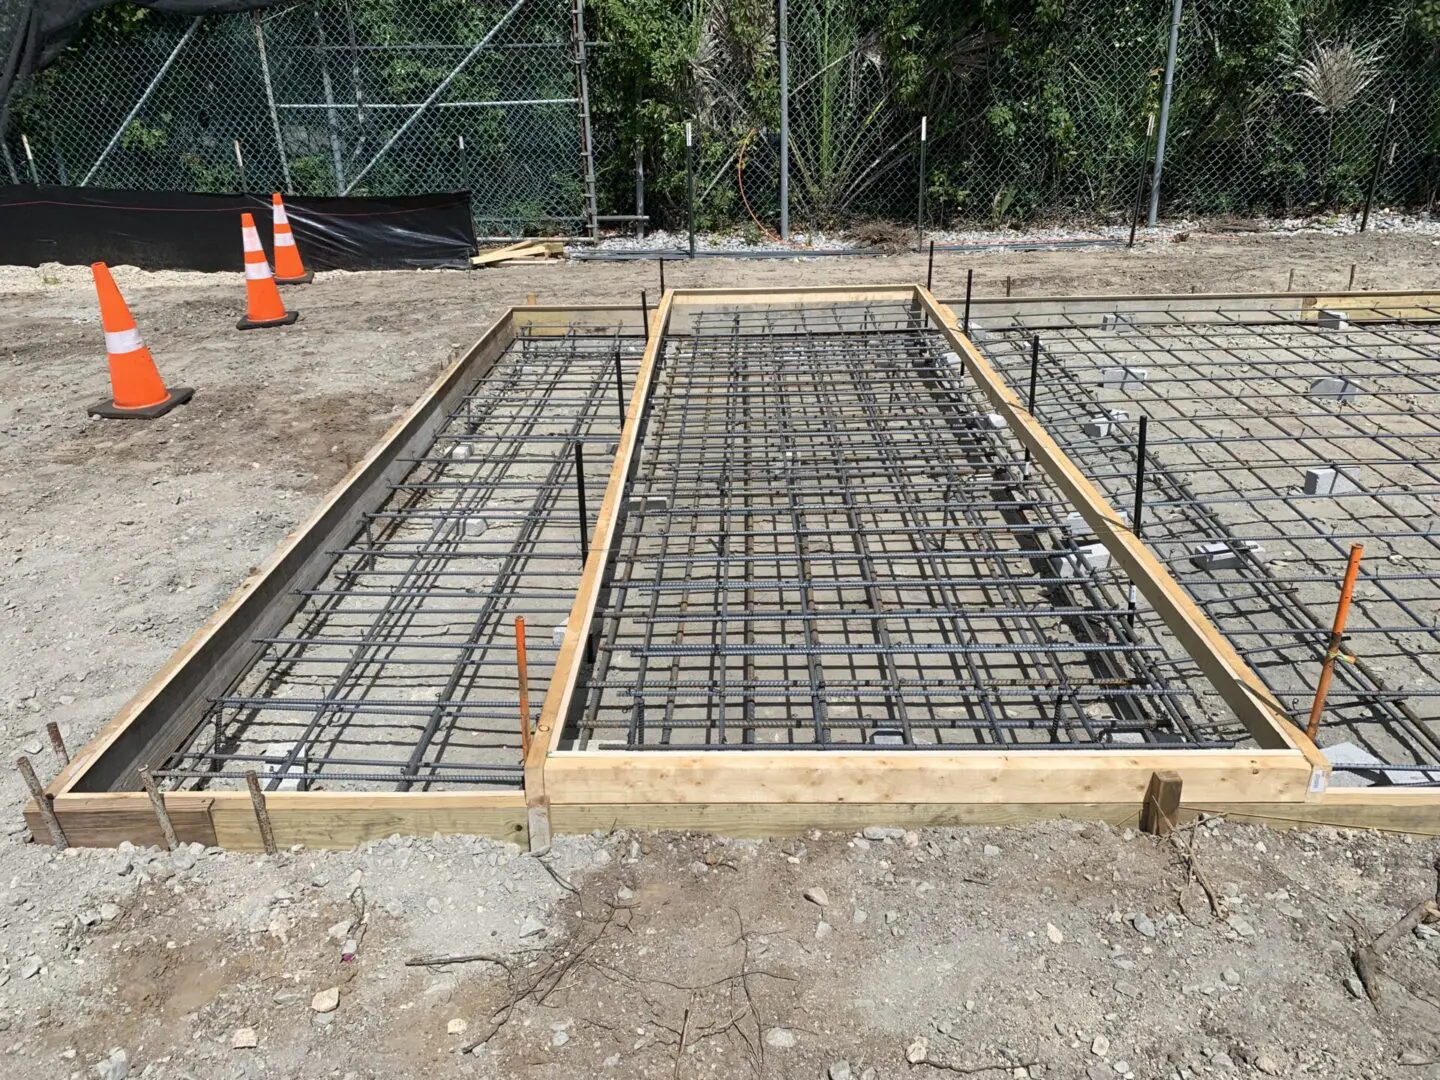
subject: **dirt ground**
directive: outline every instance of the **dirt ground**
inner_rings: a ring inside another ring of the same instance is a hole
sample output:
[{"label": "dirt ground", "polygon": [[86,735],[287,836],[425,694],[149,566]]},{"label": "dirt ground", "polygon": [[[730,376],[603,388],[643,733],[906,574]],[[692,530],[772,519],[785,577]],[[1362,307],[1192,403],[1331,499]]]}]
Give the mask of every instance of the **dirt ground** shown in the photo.
[{"label": "dirt ground", "polygon": [[[458,838],[387,841],[350,854],[292,853],[274,860],[214,853],[72,852],[60,858],[24,840],[20,778],[0,772],[0,1067],[7,1077],[285,1078],[670,1076],[874,1077],[1027,1074],[1034,1077],[1440,1076],[1440,942],[1423,926],[1391,950],[1377,1005],[1350,993],[1348,949],[1434,891],[1438,844],[1365,834],[1277,833],[1219,823],[1184,835],[1216,903],[1190,877],[1176,845],[1070,823],[877,839],[830,836],[755,845],[670,836],[564,838],[544,863],[489,842]],[[640,289],[659,289],[654,264],[572,264],[466,273],[327,274],[288,295],[303,314],[289,330],[241,334],[232,329],[244,303],[240,275],[115,273],[167,380],[198,388],[193,403],[152,424],[87,421],[83,407],[106,393],[103,350],[88,269],[0,270],[0,750],[7,762],[24,752],[53,774],[43,726],[53,719],[76,748],[119,708],[497,312],[535,292],[542,302],[639,302]],[[954,297],[974,267],[977,293],[1034,294],[1274,290],[1344,288],[1354,262],[1357,288],[1417,288],[1435,284],[1436,243],[1426,236],[1194,236],[1137,249],[940,257],[935,292]],[[924,278],[924,259],[904,257],[787,262],[709,261],[666,267],[670,286],[890,283]],[[406,968],[407,958],[461,954],[494,959]],[[339,1008],[317,1013],[310,998],[336,986]]]}]

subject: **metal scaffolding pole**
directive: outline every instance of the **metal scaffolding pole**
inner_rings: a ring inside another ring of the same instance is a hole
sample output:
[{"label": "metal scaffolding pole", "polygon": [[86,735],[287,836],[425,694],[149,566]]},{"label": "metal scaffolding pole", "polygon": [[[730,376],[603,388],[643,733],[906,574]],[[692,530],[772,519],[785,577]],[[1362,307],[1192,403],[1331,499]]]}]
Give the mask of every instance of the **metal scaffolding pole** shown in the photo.
[{"label": "metal scaffolding pole", "polygon": [[260,12],[254,12],[252,17],[262,75],[270,118],[283,177],[286,194],[293,195],[294,189],[284,142],[283,133],[279,122],[269,66],[261,17]]}]

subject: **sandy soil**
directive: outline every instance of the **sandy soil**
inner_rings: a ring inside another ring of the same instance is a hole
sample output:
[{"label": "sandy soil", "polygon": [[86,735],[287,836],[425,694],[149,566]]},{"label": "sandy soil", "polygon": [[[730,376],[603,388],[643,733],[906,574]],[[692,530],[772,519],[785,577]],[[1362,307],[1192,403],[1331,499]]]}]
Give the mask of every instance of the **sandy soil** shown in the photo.
[{"label": "sandy soil", "polygon": [[[1167,846],[1064,825],[932,836],[859,850],[845,837],[753,846],[659,837],[631,864],[629,837],[569,840],[558,848],[560,885],[535,861],[474,840],[405,842],[347,855],[294,854],[272,862],[240,856],[83,853],[53,859],[17,829],[23,786],[7,768],[0,786],[0,1073],[9,1078],[120,1075],[91,1069],[114,1046],[125,1050],[132,1077],[693,1076],[843,1076],[944,1075],[997,1063],[1050,1077],[1212,1075],[1439,1076],[1440,1038],[1440,947],[1414,935],[1397,946],[1380,1008],[1352,998],[1343,985],[1354,916],[1372,934],[1433,888],[1435,845],[1359,836],[1285,836],[1223,826],[1203,842],[1199,865],[1219,894],[1232,882],[1241,901],[1215,916]],[[88,270],[0,270],[0,752],[31,755],[51,775],[43,724],[57,720],[73,748],[87,740],[302,517],[438,371],[504,307],[537,292],[542,302],[632,302],[659,285],[652,265],[570,264],[472,273],[330,274],[290,294],[303,316],[290,330],[241,334],[232,329],[244,298],[240,275],[116,274],[167,380],[198,388],[194,403],[153,424],[87,421],[83,407],[106,394],[103,352]],[[978,292],[1032,293],[1221,291],[1285,287],[1342,289],[1355,262],[1357,288],[1430,286],[1436,252],[1429,237],[1198,237],[1136,250],[940,258],[935,291],[955,296],[972,266]],[[666,268],[671,286],[885,283],[924,278],[924,259],[908,257],[772,263],[710,261]],[[369,920],[357,960],[343,964],[328,929],[358,909],[350,878],[359,870]],[[402,967],[407,956],[441,952],[501,956],[448,969]],[[310,994],[341,984],[341,1008],[314,1014]],[[255,1027],[258,1049],[228,1049],[239,1027]],[[1148,911],[1156,938],[1142,938],[1125,916]],[[519,938],[526,915],[547,922],[548,935]],[[923,1059],[943,1066],[906,1064],[906,1049],[924,1036]],[[830,894],[823,912],[799,893],[817,884]],[[507,1020],[477,1055],[456,1052]]]}]

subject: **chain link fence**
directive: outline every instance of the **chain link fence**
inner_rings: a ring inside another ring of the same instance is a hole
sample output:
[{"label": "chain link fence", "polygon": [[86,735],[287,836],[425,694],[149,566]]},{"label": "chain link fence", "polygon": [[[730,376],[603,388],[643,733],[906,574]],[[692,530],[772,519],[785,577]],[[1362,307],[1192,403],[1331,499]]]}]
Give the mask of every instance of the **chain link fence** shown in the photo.
[{"label": "chain link fence", "polygon": [[[794,230],[834,228],[872,217],[914,223],[921,206],[920,120],[928,113],[924,206],[927,229],[1052,219],[1127,221],[1156,150],[1147,125],[1160,111],[1172,6],[1169,0],[1068,0],[1065,4],[1014,5],[1019,14],[942,34],[932,25],[898,44],[889,6],[858,0],[791,0],[788,4],[790,215]],[[1256,5],[1234,0],[1187,0],[1181,25],[1160,208],[1165,215],[1300,214],[1350,211],[1362,201],[1378,156],[1384,154],[1377,203],[1429,209],[1440,174],[1440,41],[1407,0],[1371,6],[1343,19],[1325,4]],[[672,0],[685,62],[665,88],[605,81],[606,55],[599,60],[601,85],[621,103],[598,133],[603,212],[633,213],[629,186],[639,164],[645,172],[646,208],[659,223],[684,225],[683,119],[696,122],[697,216],[701,227],[737,225],[753,233],[774,233],[779,224],[779,102],[775,13],[770,6]],[[1389,98],[1397,100],[1390,137],[1381,148]]]},{"label": "chain link fence", "polygon": [[263,12],[188,18],[154,12],[91,19],[86,36],[17,95],[7,148],[18,173],[41,182],[208,192],[277,190],[306,195],[397,195],[468,188],[480,235],[578,231],[586,216],[580,116],[570,7],[564,0],[320,0]]}]

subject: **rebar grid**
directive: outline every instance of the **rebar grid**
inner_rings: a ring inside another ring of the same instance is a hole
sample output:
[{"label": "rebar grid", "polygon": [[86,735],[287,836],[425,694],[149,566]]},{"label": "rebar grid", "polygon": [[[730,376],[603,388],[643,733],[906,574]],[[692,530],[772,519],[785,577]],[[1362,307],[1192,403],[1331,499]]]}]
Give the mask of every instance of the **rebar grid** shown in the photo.
[{"label": "rebar grid", "polygon": [[[578,444],[593,491],[602,488],[618,439],[617,369],[632,376],[643,345],[636,339],[588,326],[559,335],[518,338],[444,419],[431,443],[344,547],[326,553],[335,560],[319,586],[305,591],[299,613],[279,635],[256,639],[260,657],[213,706],[186,746],[153,774],[172,786],[198,789],[235,786],[247,771],[257,771],[268,790],[331,790],[387,784],[398,790],[442,790],[458,784],[517,790],[522,780],[521,725],[514,621],[526,619],[532,720],[543,700],[582,565],[576,469]],[[589,505],[585,529],[592,529],[599,498]]]},{"label": "rebar grid", "polygon": [[[1346,650],[1326,702],[1318,740],[1346,783],[1440,783],[1440,727],[1440,666],[1432,658],[1440,633],[1440,422],[1440,323],[1440,310],[1377,311],[1378,321],[1358,323],[1277,311],[1119,312],[1073,309],[1031,322],[1024,313],[990,321],[976,335],[982,348],[1022,394],[1029,385],[1033,336],[1042,341],[1034,412],[1070,455],[1118,506],[1134,503],[1140,416],[1149,417],[1142,517],[1145,539],[1303,726],[1312,704],[1350,545],[1364,543],[1360,582],[1347,627]],[[1216,560],[1199,551],[1202,544],[1223,545]]]},{"label": "rebar grid", "polygon": [[579,749],[998,748],[1230,746],[1245,734],[1149,610],[1130,612],[1124,579],[1084,553],[1085,530],[1043,476],[1026,464],[1009,432],[991,425],[979,394],[956,378],[941,335],[924,328],[913,305],[874,303],[757,311],[702,311],[664,343],[591,636],[595,659],[585,670],[561,745]]}]

